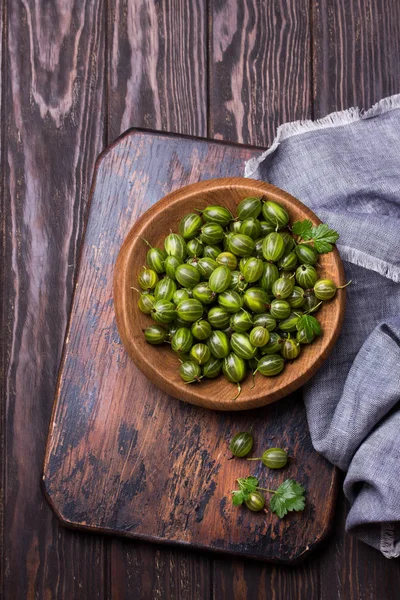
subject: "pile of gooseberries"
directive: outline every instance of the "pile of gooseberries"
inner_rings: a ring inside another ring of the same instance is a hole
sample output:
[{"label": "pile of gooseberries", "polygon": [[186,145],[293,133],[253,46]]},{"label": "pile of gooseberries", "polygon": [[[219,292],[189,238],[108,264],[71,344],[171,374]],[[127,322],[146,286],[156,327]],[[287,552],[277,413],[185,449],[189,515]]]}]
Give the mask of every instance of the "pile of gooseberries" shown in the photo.
[{"label": "pile of gooseberries", "polygon": [[154,321],[143,330],[148,343],[154,345],[170,344],[171,348],[177,355],[177,368],[183,381],[189,384],[215,378],[221,374],[230,382],[240,385],[248,372],[259,373],[266,377],[278,376],[284,369],[286,363],[297,358],[305,345],[311,344],[322,331],[315,317],[311,328],[303,317],[317,311],[322,303],[333,298],[338,288],[332,280],[320,277],[318,273],[319,254],[312,240],[303,240],[293,233],[288,212],[279,204],[268,199],[248,197],[240,202],[235,216],[224,206],[212,205],[184,216],[179,223],[179,233],[171,232],[165,237],[163,248],[153,247],[145,240],[149,247],[145,266],[139,271],[138,282],[141,289],[138,303],[139,309]]}]

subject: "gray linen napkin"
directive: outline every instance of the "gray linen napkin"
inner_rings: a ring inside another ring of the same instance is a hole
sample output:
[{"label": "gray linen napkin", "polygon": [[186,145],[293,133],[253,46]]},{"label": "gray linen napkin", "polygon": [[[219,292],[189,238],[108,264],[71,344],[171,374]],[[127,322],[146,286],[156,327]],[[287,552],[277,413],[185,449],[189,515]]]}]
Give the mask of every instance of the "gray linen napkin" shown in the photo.
[{"label": "gray linen napkin", "polygon": [[383,100],[364,113],[355,108],[332,114],[319,121],[290,123],[279,127],[273,146],[258,159],[246,163],[245,176],[270,182],[288,191],[314,210],[321,220],[340,233],[338,247],[343,260],[347,278],[353,281],[347,289],[347,305],[343,329],[331,356],[305,388],[304,397],[312,440],[315,448],[329,460],[347,473],[343,490],[351,505],[345,528],[390,558],[400,556],[400,209],[400,94]]}]

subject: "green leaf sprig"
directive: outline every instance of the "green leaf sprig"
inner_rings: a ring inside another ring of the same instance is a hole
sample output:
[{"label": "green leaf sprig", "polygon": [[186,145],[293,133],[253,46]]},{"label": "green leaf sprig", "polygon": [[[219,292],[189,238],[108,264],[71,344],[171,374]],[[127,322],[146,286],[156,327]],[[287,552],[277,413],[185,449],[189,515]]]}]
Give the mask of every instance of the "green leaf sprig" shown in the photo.
[{"label": "green leaf sprig", "polygon": [[239,478],[236,480],[239,486],[239,490],[234,490],[231,492],[233,496],[232,499],[233,505],[238,506],[242,504],[247,500],[248,500],[251,493],[257,490],[259,482],[257,478],[250,476],[246,478]]},{"label": "green leaf sprig", "polygon": [[259,482],[257,478],[250,476],[249,477],[236,479],[240,490],[232,490],[232,499],[233,505],[238,506],[244,503],[249,497],[251,493],[260,490],[268,492],[273,495],[270,501],[270,510],[282,519],[288,512],[297,511],[303,511],[305,507],[305,491],[304,487],[293,479],[287,479],[275,490],[259,487]]},{"label": "green leaf sprig", "polygon": [[295,511],[303,511],[305,507],[305,490],[302,485],[291,479],[287,479],[278,487],[270,501],[270,508],[272,512],[276,513],[279,518],[283,518],[288,512]]},{"label": "green leaf sprig", "polygon": [[321,254],[330,252],[333,248],[332,244],[335,244],[339,237],[339,233],[332,229],[326,224],[320,224],[315,227],[309,219],[295,222],[292,227],[292,232],[299,236],[299,242],[304,243],[312,243],[317,251]]}]

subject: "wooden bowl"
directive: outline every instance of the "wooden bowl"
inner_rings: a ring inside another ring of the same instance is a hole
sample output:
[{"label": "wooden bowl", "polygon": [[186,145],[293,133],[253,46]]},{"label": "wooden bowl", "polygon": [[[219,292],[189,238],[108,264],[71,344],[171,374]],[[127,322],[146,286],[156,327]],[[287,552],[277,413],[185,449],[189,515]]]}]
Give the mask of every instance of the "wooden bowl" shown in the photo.
[{"label": "wooden bowl", "polygon": [[[217,410],[243,410],[262,406],[282,398],[300,387],[317,371],[329,354],[339,334],[344,314],[345,290],[339,290],[334,299],[322,306],[318,314],[324,334],[309,346],[303,346],[301,357],[286,365],[282,373],[275,377],[268,378],[257,373],[254,388],[249,375],[242,384],[242,391],[239,397],[233,401],[237,387],[221,376],[214,380],[204,380],[198,384],[184,384],[179,375],[179,364],[176,354],[167,346],[151,346],[146,342],[142,330],[153,321],[137,308],[138,294],[131,286],[136,286],[139,271],[146,261],[147,245],[142,241],[143,237],[153,246],[163,247],[163,240],[170,230],[177,232],[181,217],[197,208],[203,208],[210,204],[224,205],[235,214],[237,205],[246,197],[264,197],[279,202],[289,213],[291,222],[308,218],[315,224],[321,223],[314,213],[291,195],[274,186],[259,181],[243,178],[223,178],[204,181],[181,188],[167,195],[143,214],[131,229],[120,250],[115,267],[114,280],[114,300],[117,326],[124,346],[137,367],[158,387],[172,396],[190,403]],[[320,272],[340,285],[344,284],[344,271],[337,249],[320,257]]]}]

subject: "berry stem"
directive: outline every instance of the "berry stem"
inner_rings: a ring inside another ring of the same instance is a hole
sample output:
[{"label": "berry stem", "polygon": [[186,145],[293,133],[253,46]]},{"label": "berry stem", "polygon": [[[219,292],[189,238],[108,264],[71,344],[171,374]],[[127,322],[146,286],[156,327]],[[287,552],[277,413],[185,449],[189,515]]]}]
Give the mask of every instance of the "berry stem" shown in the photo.
[{"label": "berry stem", "polygon": [[252,390],[255,386],[255,375],[256,374],[252,373],[252,384],[251,388]]},{"label": "berry stem", "polygon": [[348,285],[352,283],[352,280],[349,280],[346,284],[342,286],[338,286],[337,289],[343,289],[347,287]]},{"label": "berry stem", "polygon": [[316,306],[310,309],[303,314],[310,314],[315,311],[321,306],[322,302],[321,300]]},{"label": "berry stem", "polygon": [[238,387],[238,391],[234,398],[233,397],[232,401],[236,400],[239,396],[241,392],[242,389],[240,384],[238,381],[237,385]]},{"label": "berry stem", "polygon": [[153,248],[151,245],[145,238],[141,237],[142,241],[144,241],[147,245],[149,248]]},{"label": "berry stem", "polygon": [[[277,494],[277,491],[265,488],[257,487],[256,489],[268,492],[273,494]],[[247,459],[250,460],[252,459]]]}]

